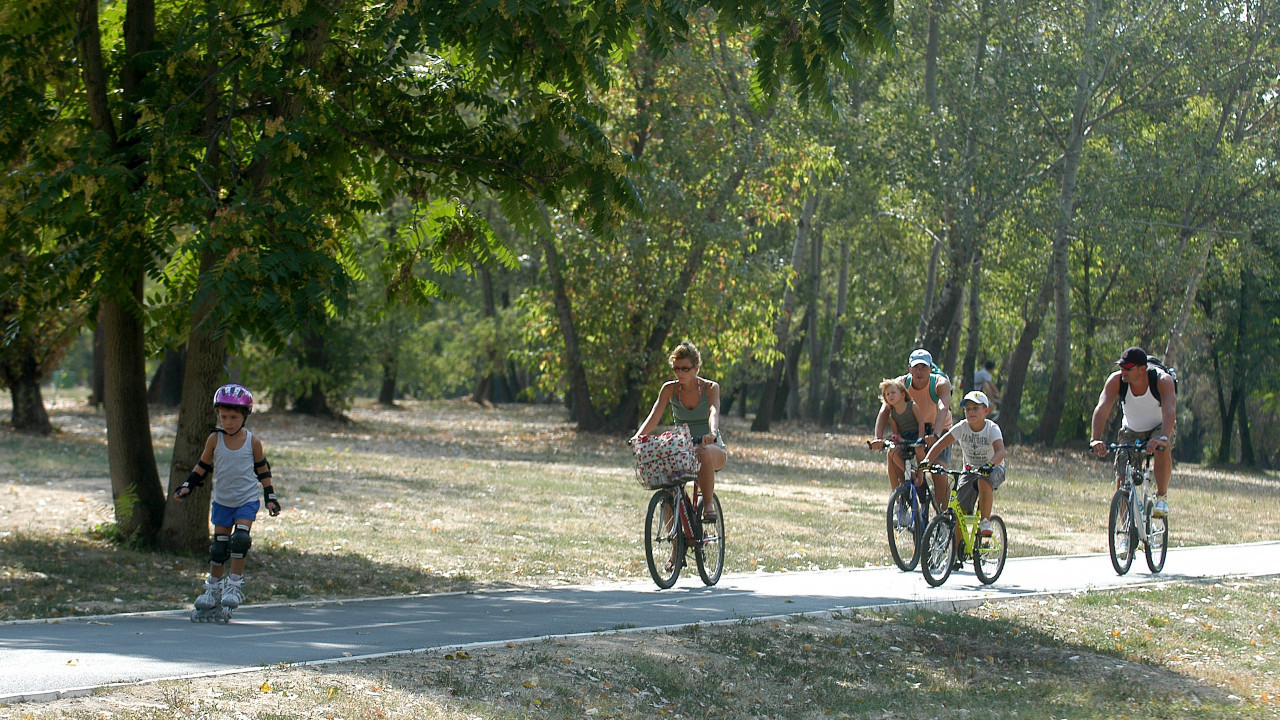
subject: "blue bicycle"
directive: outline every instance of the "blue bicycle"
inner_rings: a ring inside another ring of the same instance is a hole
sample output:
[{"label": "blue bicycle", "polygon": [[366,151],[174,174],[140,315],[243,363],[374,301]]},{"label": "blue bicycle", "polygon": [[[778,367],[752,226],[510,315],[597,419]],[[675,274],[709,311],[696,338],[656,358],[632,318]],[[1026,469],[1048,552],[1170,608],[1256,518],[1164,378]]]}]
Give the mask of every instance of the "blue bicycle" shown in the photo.
[{"label": "blue bicycle", "polygon": [[[928,446],[922,438],[908,443],[897,439],[886,439],[885,448],[903,453],[906,469],[904,482],[891,492],[886,513],[886,524],[888,543],[893,560],[900,569],[908,572],[914,570],[920,560],[922,539],[933,508],[931,482],[920,473],[914,450]],[[915,485],[914,479],[920,479],[921,485]]]}]

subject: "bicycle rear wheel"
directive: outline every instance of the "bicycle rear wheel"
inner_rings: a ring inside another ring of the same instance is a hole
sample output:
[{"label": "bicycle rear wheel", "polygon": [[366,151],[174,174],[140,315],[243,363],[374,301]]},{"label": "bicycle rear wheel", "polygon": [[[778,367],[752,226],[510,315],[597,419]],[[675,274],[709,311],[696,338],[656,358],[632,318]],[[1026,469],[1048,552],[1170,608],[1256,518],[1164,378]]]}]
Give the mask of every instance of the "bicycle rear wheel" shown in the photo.
[{"label": "bicycle rear wheel", "polygon": [[1134,520],[1130,508],[1128,492],[1125,488],[1120,488],[1114,494],[1111,502],[1108,526],[1108,538],[1110,559],[1114,569],[1120,575],[1126,574],[1132,566],[1136,541],[1136,534],[1134,530]]},{"label": "bicycle rear wheel", "polygon": [[1007,533],[1005,524],[1000,516],[993,514],[990,518],[993,534],[989,537],[978,537],[973,557],[975,572],[977,576],[983,584],[990,584],[996,581],[1002,573],[1007,556]]},{"label": "bicycle rear wheel", "polygon": [[659,588],[666,589],[672,587],[678,578],[684,561],[684,536],[681,528],[674,493],[666,489],[655,492],[652,497],[647,510],[645,529],[645,550],[647,565],[652,578]]},{"label": "bicycle rear wheel", "polygon": [[921,564],[924,576],[929,585],[935,587],[945,583],[952,571],[956,553],[955,531],[953,523],[948,514],[942,514],[935,517],[928,525],[923,535]]},{"label": "bicycle rear wheel", "polygon": [[912,493],[909,483],[904,483],[891,492],[886,513],[886,524],[888,543],[891,556],[895,564],[903,571],[912,571],[919,561],[923,524],[918,521],[918,500],[914,508],[912,500],[919,497]]},{"label": "bicycle rear wheel", "polygon": [[1153,574],[1161,572],[1166,560],[1168,545],[1168,534],[1167,517],[1157,518],[1151,516],[1153,504],[1149,501],[1146,508],[1148,534],[1145,543],[1145,554],[1148,567]]},{"label": "bicycle rear wheel", "polygon": [[[724,538],[724,516],[717,494],[712,497],[717,519],[714,523],[701,523],[701,537],[695,546],[695,556],[698,572],[705,585],[711,586],[717,583],[723,571],[725,551]],[[700,501],[698,510],[701,517],[702,505]]]}]

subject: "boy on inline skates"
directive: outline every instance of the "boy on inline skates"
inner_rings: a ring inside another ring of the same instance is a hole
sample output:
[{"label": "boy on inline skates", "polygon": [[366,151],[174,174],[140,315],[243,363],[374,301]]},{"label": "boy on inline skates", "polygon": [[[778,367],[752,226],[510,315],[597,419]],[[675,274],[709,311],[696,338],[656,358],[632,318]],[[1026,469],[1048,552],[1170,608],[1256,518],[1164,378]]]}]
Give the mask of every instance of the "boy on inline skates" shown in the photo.
[{"label": "boy on inline skates", "polygon": [[191,618],[193,622],[227,621],[244,598],[242,587],[246,555],[251,545],[250,530],[261,505],[257,499],[257,488],[261,484],[266,508],[273,517],[282,510],[271,482],[271,472],[260,440],[243,427],[252,408],[253,398],[247,389],[237,384],[227,384],[215,391],[214,404],[220,427],[208,437],[199,461],[173,497],[180,503],[205,481],[211,471],[217,468],[212,496],[211,519],[214,526],[214,537],[210,547],[210,573],[202,593],[197,597]]}]

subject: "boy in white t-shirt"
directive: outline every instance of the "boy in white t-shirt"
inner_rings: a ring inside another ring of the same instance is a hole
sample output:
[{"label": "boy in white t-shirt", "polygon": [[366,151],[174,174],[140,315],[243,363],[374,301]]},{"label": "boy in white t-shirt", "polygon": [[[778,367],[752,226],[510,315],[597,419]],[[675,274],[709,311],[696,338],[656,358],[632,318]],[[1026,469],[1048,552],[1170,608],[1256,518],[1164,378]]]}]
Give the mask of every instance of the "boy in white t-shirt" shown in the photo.
[{"label": "boy in white t-shirt", "polygon": [[993,534],[990,519],[994,491],[1003,483],[1006,473],[1003,463],[1006,453],[1002,433],[998,425],[986,418],[991,409],[989,397],[981,391],[973,391],[965,395],[962,401],[965,422],[956,424],[930,447],[924,462],[933,463],[954,442],[958,442],[961,448],[965,465],[976,470],[962,477],[957,494],[965,513],[972,513],[975,495],[981,516],[979,532],[984,538]]}]

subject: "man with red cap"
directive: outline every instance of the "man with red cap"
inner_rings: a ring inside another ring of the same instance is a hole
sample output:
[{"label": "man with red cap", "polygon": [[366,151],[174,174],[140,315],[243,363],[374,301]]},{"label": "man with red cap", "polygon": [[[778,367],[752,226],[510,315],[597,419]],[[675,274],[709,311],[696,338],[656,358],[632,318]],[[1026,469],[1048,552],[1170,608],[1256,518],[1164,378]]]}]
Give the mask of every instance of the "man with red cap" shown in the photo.
[{"label": "man with red cap", "polygon": [[[1093,413],[1090,447],[1099,457],[1106,457],[1108,451],[1105,442],[1100,439],[1116,400],[1120,399],[1122,411],[1122,425],[1116,440],[1122,443],[1140,439],[1149,442],[1148,448],[1154,453],[1154,473],[1158,495],[1152,513],[1153,517],[1165,517],[1169,510],[1166,497],[1172,470],[1171,448],[1175,437],[1176,411],[1176,386],[1174,377],[1155,365],[1149,366],[1147,353],[1141,347],[1128,347],[1115,364],[1120,368],[1108,377]],[[1124,457],[1118,453],[1116,460],[1117,488],[1122,480]]]}]

